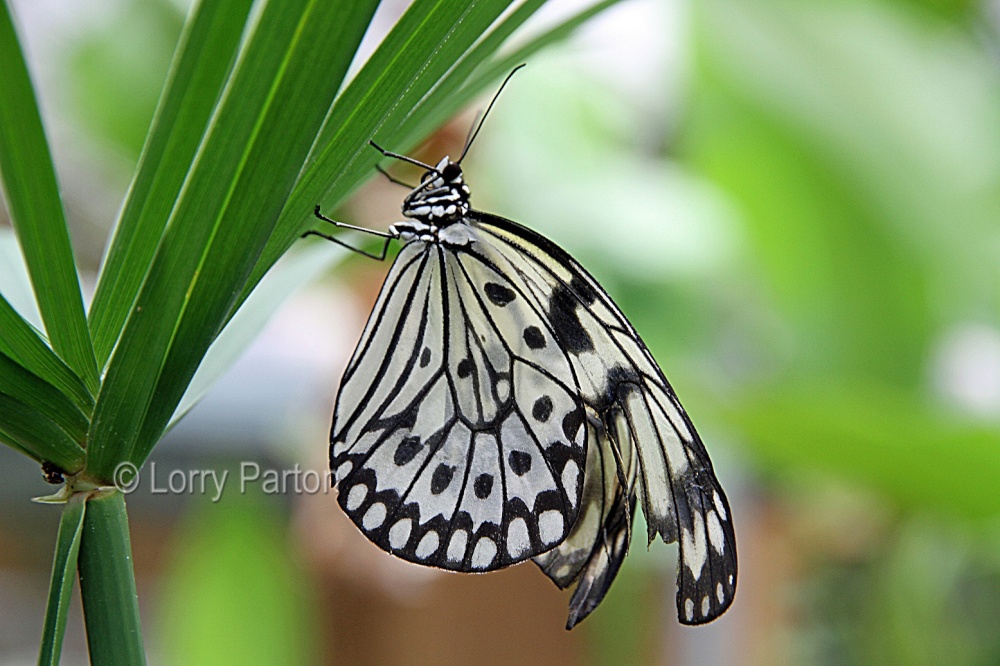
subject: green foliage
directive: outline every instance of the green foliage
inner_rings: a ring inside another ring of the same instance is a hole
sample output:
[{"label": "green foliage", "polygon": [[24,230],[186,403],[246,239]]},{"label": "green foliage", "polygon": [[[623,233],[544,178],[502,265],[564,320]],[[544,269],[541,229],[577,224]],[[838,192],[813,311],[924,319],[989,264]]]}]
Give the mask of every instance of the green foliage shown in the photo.
[{"label": "green foliage", "polygon": [[[71,367],[93,393],[97,387],[97,370],[90,338],[87,334],[82,296],[77,279],[70,241],[50,155],[31,82],[10,15],[5,6],[0,16],[0,62],[4,63],[5,92],[0,108],[0,171],[5,201],[22,250],[38,306],[54,351]],[[21,338],[24,347],[16,351],[28,355],[31,341]]]}]

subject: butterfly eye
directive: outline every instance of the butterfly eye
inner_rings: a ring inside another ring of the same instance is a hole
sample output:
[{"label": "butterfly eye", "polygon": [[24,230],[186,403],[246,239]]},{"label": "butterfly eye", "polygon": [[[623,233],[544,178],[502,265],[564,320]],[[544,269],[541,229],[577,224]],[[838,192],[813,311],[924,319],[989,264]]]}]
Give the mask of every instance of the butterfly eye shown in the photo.
[{"label": "butterfly eye", "polygon": [[442,177],[446,182],[450,182],[461,176],[461,167],[454,163],[448,163],[442,171]]}]

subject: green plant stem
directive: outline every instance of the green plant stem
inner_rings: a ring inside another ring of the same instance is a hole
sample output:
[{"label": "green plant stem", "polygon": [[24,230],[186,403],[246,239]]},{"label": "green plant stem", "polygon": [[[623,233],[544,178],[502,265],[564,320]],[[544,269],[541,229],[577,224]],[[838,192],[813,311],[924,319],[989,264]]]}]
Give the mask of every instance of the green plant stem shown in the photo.
[{"label": "green plant stem", "polygon": [[124,495],[115,491],[106,495],[95,497],[88,502],[78,560],[80,586],[91,664],[145,664],[145,653],[142,639]]},{"label": "green plant stem", "polygon": [[38,663],[42,665],[59,663],[67,616],[67,611],[71,598],[73,576],[77,569],[77,561],[86,506],[86,497],[78,494],[71,497],[65,506],[59,528],[46,614]]}]

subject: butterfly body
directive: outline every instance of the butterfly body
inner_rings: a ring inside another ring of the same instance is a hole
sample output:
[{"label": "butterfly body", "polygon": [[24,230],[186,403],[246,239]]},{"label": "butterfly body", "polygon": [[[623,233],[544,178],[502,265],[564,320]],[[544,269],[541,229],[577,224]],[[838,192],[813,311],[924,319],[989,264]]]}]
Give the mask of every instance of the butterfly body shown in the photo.
[{"label": "butterfly body", "polygon": [[403,242],[340,387],[332,425],[330,457],[342,508],[373,544],[408,561],[458,571],[490,571],[532,558],[560,588],[576,584],[568,626],[573,627],[603,599],[627,552],[636,507],[643,507],[650,538],[681,542],[677,601],[680,621],[695,625],[715,618],[729,607],[735,590],[736,554],[729,508],[700,438],[650,353],[623,314],[589,273],[554,243],[513,221],[472,209],[460,166],[446,157],[425,173],[422,182],[403,200],[404,221],[391,226],[389,234]]}]

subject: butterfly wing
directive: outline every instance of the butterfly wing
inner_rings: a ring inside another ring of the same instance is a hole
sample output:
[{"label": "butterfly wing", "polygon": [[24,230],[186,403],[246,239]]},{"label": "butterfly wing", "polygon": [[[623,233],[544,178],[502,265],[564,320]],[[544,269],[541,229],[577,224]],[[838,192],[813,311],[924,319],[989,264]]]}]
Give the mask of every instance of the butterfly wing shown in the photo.
[{"label": "butterfly wing", "polygon": [[637,462],[630,449],[620,450],[617,446],[617,437],[608,433],[605,423],[589,409],[587,466],[580,517],[570,536],[555,549],[533,559],[562,590],[577,582],[571,601],[567,629],[571,629],[597,607],[610,587],[626,555],[630,539],[635,499],[634,493]]},{"label": "butterfly wing", "polygon": [[413,241],[404,246],[391,269],[339,389],[331,435],[331,465],[339,491],[338,502],[363,533],[380,548],[412,562],[461,571],[489,571],[531,558],[562,542],[578,519],[586,453],[583,405],[576,392],[572,365],[559,349],[517,276],[507,275],[470,254],[460,253],[440,244]]},{"label": "butterfly wing", "polygon": [[[658,534],[667,543],[680,540],[677,604],[679,621],[688,624],[705,623],[717,617],[730,606],[735,592],[737,569],[735,539],[728,502],[716,478],[706,449],[670,386],[633,327],[594,279],[569,255],[542,236],[511,221],[495,216],[474,212],[474,222],[485,238],[476,245],[506,262],[542,304],[560,347],[567,353],[578,381],[581,398],[604,427],[593,434],[592,445],[601,450],[601,462],[592,462],[588,453],[588,475],[601,471],[601,483],[594,478],[585,488],[584,502],[594,502],[593,519],[586,513],[560,549],[536,560],[557,585],[565,587],[569,575],[577,570],[579,583],[571,603],[571,619],[580,619],[603,598],[625,551],[615,547],[628,520],[616,519],[618,498],[632,497],[631,464],[623,461],[636,459],[636,489],[646,518],[649,542]],[[608,460],[619,459],[618,486],[604,468]],[[594,545],[593,552],[581,567],[576,552],[587,544]],[[563,571],[555,564],[563,555],[575,564]],[[589,488],[603,488],[600,502]]]}]

